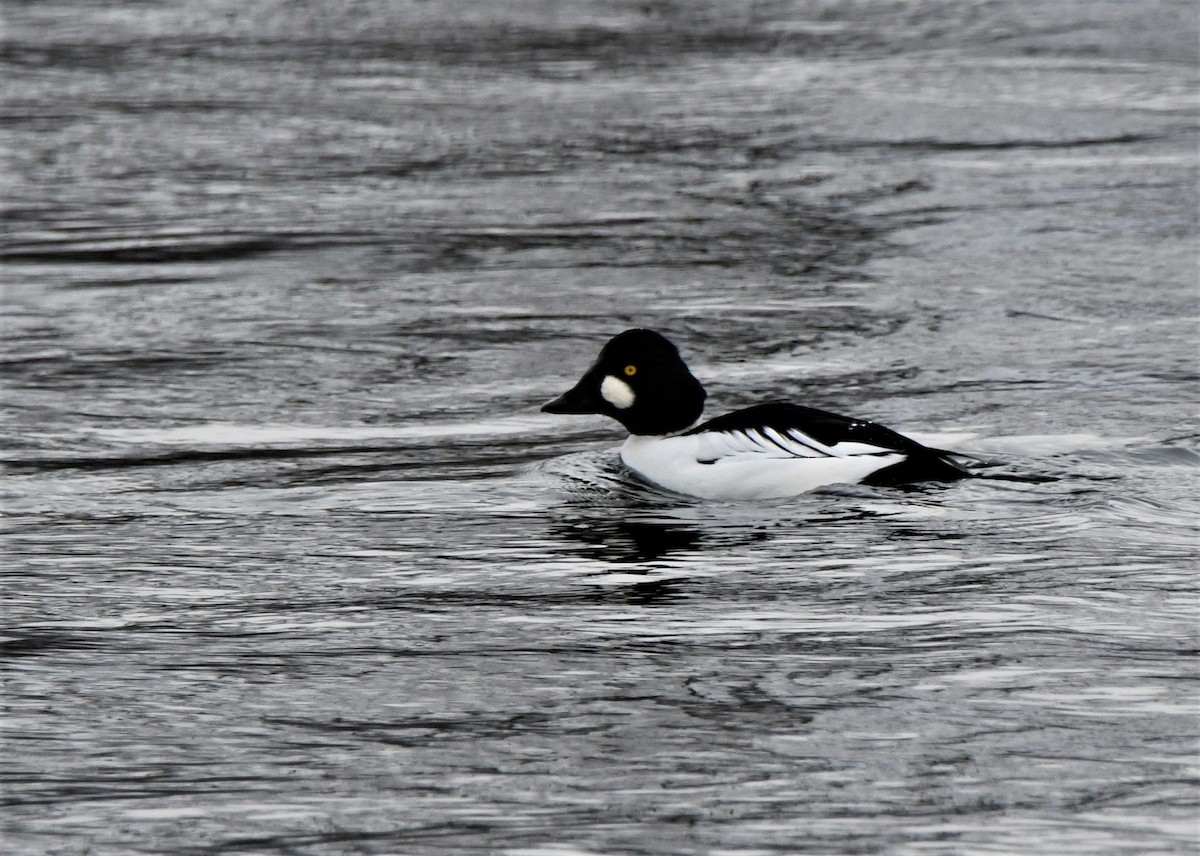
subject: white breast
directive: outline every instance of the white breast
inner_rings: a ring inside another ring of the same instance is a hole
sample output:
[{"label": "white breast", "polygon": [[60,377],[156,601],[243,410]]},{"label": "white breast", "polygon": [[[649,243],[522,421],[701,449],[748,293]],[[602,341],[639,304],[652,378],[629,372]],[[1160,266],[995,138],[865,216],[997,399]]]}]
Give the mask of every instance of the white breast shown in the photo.
[{"label": "white breast", "polygon": [[905,456],[897,452],[882,454],[873,446],[842,444],[831,447],[807,445],[794,438],[771,437],[756,433],[728,432],[704,432],[699,434],[664,437],[630,436],[620,450],[624,464],[649,481],[674,492],[710,499],[744,499],[775,498],[796,495],[825,485],[860,482],[872,473],[903,460]]}]

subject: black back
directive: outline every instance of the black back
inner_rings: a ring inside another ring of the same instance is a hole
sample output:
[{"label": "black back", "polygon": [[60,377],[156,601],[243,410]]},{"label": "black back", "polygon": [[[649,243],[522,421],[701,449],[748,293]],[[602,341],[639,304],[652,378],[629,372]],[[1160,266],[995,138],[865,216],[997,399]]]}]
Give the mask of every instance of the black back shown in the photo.
[{"label": "black back", "polygon": [[945,481],[969,476],[968,471],[949,458],[949,452],[927,447],[884,426],[872,422],[855,419],[815,408],[778,401],[754,406],[710,420],[685,433],[692,434],[708,431],[750,431],[768,428],[784,434],[790,429],[801,432],[827,446],[833,446],[841,442],[862,443],[905,454],[906,460],[874,473],[864,481],[869,484],[886,485],[932,480]]},{"label": "black back", "polygon": [[707,431],[731,431],[770,428],[783,432],[789,429],[795,429],[828,446],[843,442],[856,442],[870,444],[886,449],[909,453],[930,450],[915,441],[876,423],[851,418],[815,408],[779,401],[775,401],[749,407],[708,421],[687,432],[691,434]]}]

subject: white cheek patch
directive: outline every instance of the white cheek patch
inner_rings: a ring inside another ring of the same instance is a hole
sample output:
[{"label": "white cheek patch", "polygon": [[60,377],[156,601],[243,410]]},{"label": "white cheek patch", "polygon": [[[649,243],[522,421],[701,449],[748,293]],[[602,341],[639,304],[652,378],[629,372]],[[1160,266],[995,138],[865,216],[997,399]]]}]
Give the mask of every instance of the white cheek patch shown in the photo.
[{"label": "white cheek patch", "polygon": [[600,387],[601,394],[604,399],[618,409],[627,409],[632,406],[635,400],[635,393],[627,383],[609,374],[604,379]]}]

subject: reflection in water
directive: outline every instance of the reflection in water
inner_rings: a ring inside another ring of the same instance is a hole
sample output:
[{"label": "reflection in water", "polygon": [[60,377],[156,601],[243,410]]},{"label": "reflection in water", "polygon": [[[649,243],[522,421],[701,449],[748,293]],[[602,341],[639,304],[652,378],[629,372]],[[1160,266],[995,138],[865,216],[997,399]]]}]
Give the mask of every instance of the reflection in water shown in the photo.
[{"label": "reflection in water", "polygon": [[[673,523],[616,519],[595,516],[561,520],[549,528],[552,536],[582,546],[582,554],[598,561],[619,564],[632,564],[657,561],[676,554],[703,549],[704,535],[696,527]],[[625,569],[636,574],[639,569]]]}]

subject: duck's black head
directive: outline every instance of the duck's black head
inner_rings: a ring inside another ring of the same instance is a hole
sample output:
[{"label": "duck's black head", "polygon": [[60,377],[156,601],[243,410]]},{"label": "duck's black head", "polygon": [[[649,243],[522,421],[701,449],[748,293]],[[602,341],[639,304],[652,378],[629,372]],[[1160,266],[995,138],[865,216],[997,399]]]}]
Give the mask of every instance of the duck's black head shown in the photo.
[{"label": "duck's black head", "polygon": [[660,435],[685,430],[696,422],[702,413],[706,394],[701,384],[690,372],[673,344],[663,336],[651,330],[633,329],[617,335],[604,346],[597,360],[572,389],[542,407],[543,412],[562,414],[603,414],[618,420],[634,435]]}]

